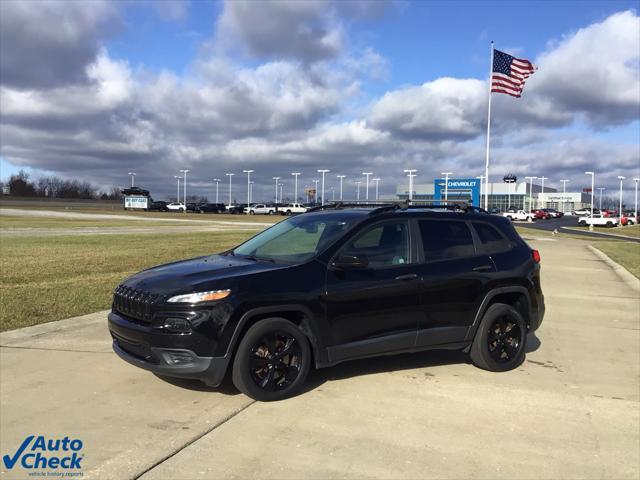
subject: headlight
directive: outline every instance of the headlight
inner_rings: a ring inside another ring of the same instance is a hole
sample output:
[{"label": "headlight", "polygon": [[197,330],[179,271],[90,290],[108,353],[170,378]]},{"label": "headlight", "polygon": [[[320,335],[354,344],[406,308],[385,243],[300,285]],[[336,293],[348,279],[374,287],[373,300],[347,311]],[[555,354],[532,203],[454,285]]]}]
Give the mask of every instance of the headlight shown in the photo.
[{"label": "headlight", "polygon": [[209,291],[180,295],[172,297],[166,301],[169,303],[186,303],[193,304],[202,302],[211,301],[221,300],[227,297],[231,292],[230,290],[218,290],[214,291]]}]

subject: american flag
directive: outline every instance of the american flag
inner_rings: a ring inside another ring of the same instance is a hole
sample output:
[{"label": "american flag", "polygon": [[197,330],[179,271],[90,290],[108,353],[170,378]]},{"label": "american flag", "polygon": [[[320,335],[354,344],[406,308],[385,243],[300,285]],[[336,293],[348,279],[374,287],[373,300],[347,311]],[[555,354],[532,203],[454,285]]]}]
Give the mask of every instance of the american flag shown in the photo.
[{"label": "american flag", "polygon": [[535,72],[535,67],[530,61],[516,58],[498,50],[494,50],[491,92],[504,93],[516,97],[520,97],[524,87],[526,79]]}]

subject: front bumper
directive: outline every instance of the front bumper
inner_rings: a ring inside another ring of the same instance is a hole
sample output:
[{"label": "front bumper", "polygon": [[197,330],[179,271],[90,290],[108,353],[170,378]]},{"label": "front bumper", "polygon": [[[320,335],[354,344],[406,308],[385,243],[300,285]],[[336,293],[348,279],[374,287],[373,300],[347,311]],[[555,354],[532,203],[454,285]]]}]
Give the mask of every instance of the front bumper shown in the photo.
[{"label": "front bumper", "polygon": [[218,386],[224,378],[229,362],[230,356],[216,357],[201,356],[196,354],[190,344],[194,340],[188,335],[172,335],[154,332],[152,328],[131,322],[112,312],[108,316],[108,325],[113,341],[113,350],[120,358],[133,365],[160,375],[180,378],[199,379],[211,386]]}]

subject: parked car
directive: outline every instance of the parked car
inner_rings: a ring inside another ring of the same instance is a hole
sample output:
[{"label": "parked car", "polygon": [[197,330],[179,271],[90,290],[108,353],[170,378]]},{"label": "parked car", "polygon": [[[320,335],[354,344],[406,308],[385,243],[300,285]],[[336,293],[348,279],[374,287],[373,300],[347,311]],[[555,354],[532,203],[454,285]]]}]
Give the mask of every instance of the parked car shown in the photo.
[{"label": "parked car", "polygon": [[227,213],[232,214],[241,214],[246,213],[245,211],[247,204],[240,204],[238,205],[231,205],[227,206]]},{"label": "parked car", "polygon": [[186,204],[186,208],[187,212],[190,212],[197,213],[199,208],[199,204],[195,203],[191,202],[193,203],[188,203]]},{"label": "parked car", "polygon": [[248,213],[251,215],[274,215],[277,210],[277,206],[270,206],[263,204],[255,204],[245,208],[242,213]]},{"label": "parked car", "polygon": [[518,210],[514,212],[509,211],[502,214],[502,216],[512,221],[525,221],[532,222],[535,218],[533,214],[522,210]]},{"label": "parked car", "polygon": [[280,211],[282,215],[286,215],[288,216],[294,214],[306,213],[308,209],[303,204],[297,203],[291,203],[280,207]]},{"label": "parked car", "polygon": [[148,210],[151,211],[166,211],[168,210],[167,206],[167,202],[163,201],[151,201],[149,205]]},{"label": "parked car", "polygon": [[216,213],[214,214],[224,213],[226,210],[226,205],[223,203],[206,203],[199,205],[197,209],[198,213]]},{"label": "parked car", "polygon": [[592,225],[596,226],[615,227],[619,222],[618,218],[612,217],[606,217],[602,214],[598,213],[593,215],[593,217],[589,216],[580,217],[578,220],[578,224],[582,226]]},{"label": "parked car", "polygon": [[618,213],[617,210],[609,209],[603,209],[603,210],[598,213],[600,213],[605,217],[618,217]]},{"label": "parked car", "polygon": [[634,212],[625,212],[625,213],[620,219],[620,224],[623,226],[632,225],[636,224],[638,220],[636,215],[635,217]]},{"label": "parked car", "polygon": [[[590,215],[591,213],[591,209],[586,207],[577,210],[575,210],[571,213],[576,216],[581,216]],[[594,208],[593,214],[600,214],[599,210]]]},{"label": "parked car", "polygon": [[539,219],[547,219],[551,218],[551,215],[543,209],[536,209],[532,211],[534,218]]},{"label": "parked car", "polygon": [[108,322],[115,353],[127,362],[160,375],[200,379],[210,385],[218,386],[229,369],[234,386],[251,398],[264,401],[282,399],[300,392],[310,369],[326,367],[357,358],[443,348],[466,351],[476,366],[491,371],[513,370],[524,361],[528,334],[540,326],[545,310],[540,278],[540,254],[529,247],[507,219],[470,209],[438,211],[392,205],[376,208],[334,206],[288,218],[229,251],[147,269],[124,280],[115,290]]},{"label": "parked car", "polygon": [[173,202],[168,204],[167,205],[167,210],[170,211],[184,212],[185,210],[185,206],[183,203],[179,202]]},{"label": "parked car", "polygon": [[540,209],[546,212],[551,218],[560,218],[564,216],[564,213],[562,212],[557,211],[556,209],[548,208],[543,208],[545,209]]}]

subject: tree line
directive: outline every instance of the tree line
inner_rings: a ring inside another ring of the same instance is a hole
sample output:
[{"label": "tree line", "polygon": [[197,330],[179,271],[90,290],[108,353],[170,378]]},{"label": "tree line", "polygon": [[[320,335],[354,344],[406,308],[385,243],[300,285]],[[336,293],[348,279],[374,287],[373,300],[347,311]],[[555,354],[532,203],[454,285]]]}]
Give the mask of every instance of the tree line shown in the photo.
[{"label": "tree line", "polygon": [[119,187],[114,186],[108,191],[101,191],[89,182],[75,179],[71,180],[67,180],[54,176],[47,176],[39,177],[36,181],[32,181],[29,174],[22,170],[11,176],[8,182],[1,184],[4,193],[8,193],[14,196],[31,197],[63,198],[68,199],[87,199],[118,200],[122,199],[122,194]]}]

